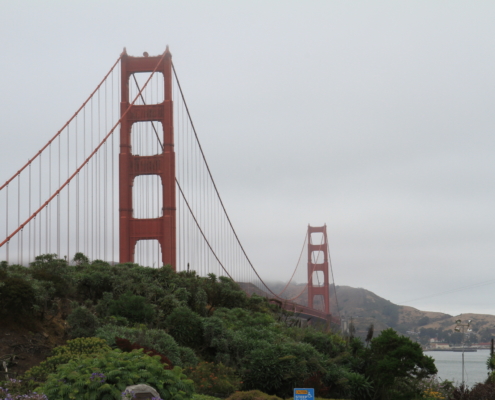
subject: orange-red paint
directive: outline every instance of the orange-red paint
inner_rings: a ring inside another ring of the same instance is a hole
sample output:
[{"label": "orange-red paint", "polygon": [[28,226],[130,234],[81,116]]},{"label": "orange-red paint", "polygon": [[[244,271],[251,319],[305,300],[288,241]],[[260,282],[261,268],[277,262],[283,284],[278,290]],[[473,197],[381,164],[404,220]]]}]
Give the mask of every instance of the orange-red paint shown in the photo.
[{"label": "orange-red paint", "polygon": [[[134,262],[134,254],[137,241],[155,239],[159,241],[162,253],[162,261],[164,265],[170,264],[175,270],[176,264],[176,219],[175,164],[172,89],[172,76],[171,55],[167,47],[165,56],[149,57],[131,57],[124,53],[121,62],[121,116],[130,106],[131,108],[122,120],[120,130],[119,183],[120,262]],[[141,175],[158,175],[161,179],[163,191],[163,213],[161,217],[152,219],[138,219],[133,217],[132,191],[134,179]],[[158,64],[157,73],[162,73],[164,77],[164,101],[158,104],[148,105],[130,105],[129,92],[129,81],[131,74],[138,72],[153,72]],[[163,150],[161,154],[150,156],[136,156],[132,154],[131,143],[131,131],[133,123],[140,121],[154,121],[163,125]]]}]

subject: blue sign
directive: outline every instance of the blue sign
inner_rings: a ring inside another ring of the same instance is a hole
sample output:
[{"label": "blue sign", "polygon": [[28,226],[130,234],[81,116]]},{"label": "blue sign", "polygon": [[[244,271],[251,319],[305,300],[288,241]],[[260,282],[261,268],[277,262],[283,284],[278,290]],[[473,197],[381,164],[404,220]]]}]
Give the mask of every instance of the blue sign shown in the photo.
[{"label": "blue sign", "polygon": [[294,388],[294,400],[314,400],[314,388]]}]

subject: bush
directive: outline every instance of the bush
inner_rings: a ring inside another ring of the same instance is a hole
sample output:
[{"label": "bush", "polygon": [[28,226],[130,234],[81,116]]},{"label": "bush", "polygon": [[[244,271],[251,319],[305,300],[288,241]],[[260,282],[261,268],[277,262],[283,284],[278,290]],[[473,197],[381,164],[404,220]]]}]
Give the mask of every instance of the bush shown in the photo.
[{"label": "bush", "polygon": [[166,324],[169,332],[179,345],[189,347],[197,348],[202,344],[203,340],[202,341],[203,334],[201,317],[186,307],[180,307],[173,310],[166,320]]},{"label": "bush", "polygon": [[344,348],[344,343],[335,335],[330,334],[318,331],[312,328],[307,328],[304,332],[305,334],[302,340],[303,342],[311,344],[317,351],[332,358],[336,357],[338,354],[343,352]]},{"label": "bush", "polygon": [[189,378],[193,380],[197,392],[202,394],[226,397],[238,390],[242,382],[238,376],[235,373],[234,369],[227,367],[220,363],[218,364],[205,362],[201,362],[195,367],[186,369],[185,372]]},{"label": "bush", "polygon": [[10,379],[3,383],[0,381],[0,399],[9,400],[49,400],[44,394],[40,393],[33,392],[26,388],[26,383],[18,379]]},{"label": "bush", "polygon": [[67,341],[66,345],[57,347],[53,351],[54,355],[26,372],[25,376],[28,378],[32,378],[38,381],[44,381],[48,374],[55,372],[58,366],[87,355],[101,354],[111,350],[111,349],[102,338],[79,338]]},{"label": "bush", "polygon": [[281,398],[273,395],[269,395],[258,390],[252,390],[248,391],[244,391],[236,392],[226,399],[228,400],[281,400]]},{"label": "bush", "polygon": [[322,356],[311,345],[304,343],[278,343],[273,345],[260,341],[259,347],[247,354],[244,360],[242,373],[242,377],[244,382],[243,388],[248,390],[255,389],[260,389],[267,393],[277,395],[281,397],[288,397],[292,395],[292,388],[299,387],[311,375],[318,372],[323,372],[323,368],[321,364]]},{"label": "bush", "polygon": [[121,295],[119,299],[111,301],[108,308],[108,314],[116,316],[125,317],[130,321],[136,323],[151,323],[155,314],[155,310],[147,301],[144,297],[135,295],[129,292]]},{"label": "bush", "polygon": [[220,400],[222,399],[212,396],[211,396],[195,393],[193,396],[193,400]]},{"label": "bush", "polygon": [[97,329],[99,325],[99,321],[97,317],[89,310],[84,306],[78,306],[68,315],[67,321],[70,328],[69,332],[71,337],[75,338],[82,337],[90,337],[94,336]]},{"label": "bush", "polygon": [[495,384],[489,381],[485,383],[479,383],[475,385],[470,389],[467,387],[462,385],[454,389],[453,392],[449,398],[449,400],[495,400]]},{"label": "bush", "polygon": [[13,316],[21,314],[32,313],[35,302],[35,292],[30,283],[22,277],[12,276],[5,276],[0,282],[0,298],[2,303],[2,307],[0,307],[0,314]]},{"label": "bush", "polygon": [[96,336],[100,338],[105,339],[108,345],[112,346],[116,345],[116,337],[124,338],[130,341],[153,349],[169,358],[173,365],[183,366],[179,348],[173,337],[161,330],[151,329],[142,330],[133,328],[111,325],[106,325],[96,331]]},{"label": "bush", "polygon": [[144,353],[152,357],[154,356],[158,356],[160,361],[163,365],[165,369],[173,369],[173,365],[171,361],[164,355],[155,351],[156,350],[143,346],[136,343],[131,343],[128,339],[116,338],[117,347],[121,350],[125,352],[130,352],[133,350],[137,350],[142,349]]},{"label": "bush", "polygon": [[165,370],[157,357],[151,357],[145,354],[140,350],[135,350],[130,353],[124,353],[119,350],[112,350],[104,353],[97,357],[90,356],[78,359],[60,366],[55,373],[50,374],[45,384],[39,388],[49,399],[66,400],[83,400],[87,399],[102,400],[112,399],[121,400],[122,393],[127,386],[137,384],[148,384],[157,390],[162,399],[179,400],[191,399],[194,390],[192,381],[186,379],[180,367],[176,367],[172,370]]},{"label": "bush", "polygon": [[199,361],[195,354],[193,350],[187,347],[179,346],[180,356],[182,363],[182,367],[193,367],[197,365]]}]

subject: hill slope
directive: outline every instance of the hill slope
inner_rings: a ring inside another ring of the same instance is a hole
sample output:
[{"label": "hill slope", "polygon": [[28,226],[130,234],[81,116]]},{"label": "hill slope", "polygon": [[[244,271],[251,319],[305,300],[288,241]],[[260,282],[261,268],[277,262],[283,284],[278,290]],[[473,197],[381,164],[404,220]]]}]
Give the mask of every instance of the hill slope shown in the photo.
[{"label": "hill slope", "polygon": [[[454,331],[456,319],[466,320],[471,319],[473,332],[479,334],[479,341],[485,341],[491,334],[495,334],[495,316],[493,315],[471,313],[454,316],[439,312],[419,310],[413,307],[397,305],[364,288],[355,288],[348,286],[335,286],[336,292],[330,288],[331,309],[332,315],[339,315],[355,326],[357,335],[365,336],[370,324],[374,323],[375,335],[387,328],[391,327],[404,334],[408,332],[419,332],[421,328],[426,329]],[[301,304],[307,305],[307,290],[304,285],[292,285],[284,291],[284,297],[290,298],[302,292],[301,296],[296,301]],[[271,285],[274,292],[281,292],[285,286],[281,283],[275,283]]]}]

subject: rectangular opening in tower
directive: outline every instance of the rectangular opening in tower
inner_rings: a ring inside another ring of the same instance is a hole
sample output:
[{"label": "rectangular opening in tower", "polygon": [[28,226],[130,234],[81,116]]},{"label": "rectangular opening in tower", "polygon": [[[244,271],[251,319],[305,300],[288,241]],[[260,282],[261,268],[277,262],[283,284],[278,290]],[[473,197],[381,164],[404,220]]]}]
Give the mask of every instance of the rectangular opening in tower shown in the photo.
[{"label": "rectangular opening in tower", "polygon": [[310,235],[310,243],[314,245],[320,245],[324,243],[324,236],[322,232],[312,232]]},{"label": "rectangular opening in tower", "polygon": [[324,285],[324,275],[323,271],[314,271],[312,275],[312,285],[316,287],[320,287]]},{"label": "rectangular opening in tower", "polygon": [[133,155],[146,156],[150,156],[160,154],[162,153],[163,129],[162,123],[157,121],[145,121],[143,122],[136,122],[132,125],[131,132],[131,150]]},{"label": "rectangular opening in tower", "polygon": [[162,266],[162,257],[161,248],[160,244],[158,240],[139,240],[136,244],[135,249],[134,262],[142,266],[145,266],[154,268],[158,268]]},{"label": "rectangular opening in tower", "polygon": [[324,251],[312,251],[311,256],[311,262],[314,264],[323,264],[325,260],[324,259]]},{"label": "rectangular opening in tower", "polygon": [[134,105],[149,105],[162,103],[164,101],[165,93],[164,77],[162,73],[158,72],[155,72],[148,83],[146,84],[151,75],[150,71],[143,73],[135,73],[130,75],[129,80],[129,100],[132,102],[139,93],[142,88],[143,90]]},{"label": "rectangular opening in tower", "polygon": [[161,178],[157,175],[141,175],[134,178],[132,196],[133,212],[133,217],[141,219],[146,218],[158,218],[162,216],[163,200],[163,188]]}]

